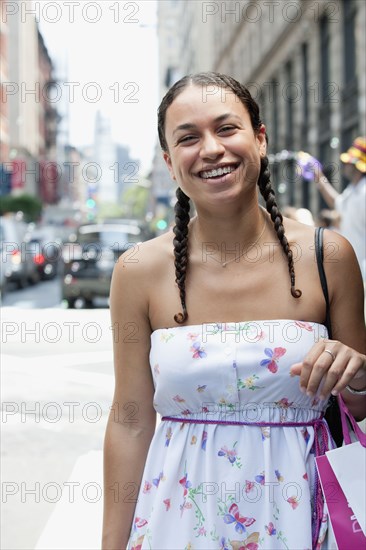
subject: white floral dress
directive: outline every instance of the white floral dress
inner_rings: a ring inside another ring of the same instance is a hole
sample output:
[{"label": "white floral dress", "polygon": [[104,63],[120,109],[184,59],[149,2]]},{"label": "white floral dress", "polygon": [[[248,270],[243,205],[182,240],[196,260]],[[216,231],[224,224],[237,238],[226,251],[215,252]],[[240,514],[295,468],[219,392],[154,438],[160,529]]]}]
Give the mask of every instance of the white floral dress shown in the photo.
[{"label": "white floral dress", "polygon": [[132,550],[189,550],[236,550],[279,549],[300,550],[330,547],[328,537],[328,517],[319,492],[314,457],[333,445],[326,422],[321,418],[327,404],[316,397],[310,398],[299,390],[299,377],[290,375],[291,365],[302,360],[314,343],[327,335],[326,328],[320,324],[289,320],[268,320],[255,322],[194,325],[155,330],[151,336],[150,362],[155,387],[154,406],[162,418],[151,443],[140,487],[128,548]]}]

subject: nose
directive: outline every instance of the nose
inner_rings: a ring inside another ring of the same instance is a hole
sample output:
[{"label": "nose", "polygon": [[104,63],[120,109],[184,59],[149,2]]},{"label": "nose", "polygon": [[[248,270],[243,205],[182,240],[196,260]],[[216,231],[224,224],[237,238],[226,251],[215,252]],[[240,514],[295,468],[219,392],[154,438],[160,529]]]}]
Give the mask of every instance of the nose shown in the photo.
[{"label": "nose", "polygon": [[214,134],[210,132],[203,136],[201,144],[200,155],[202,159],[215,159],[224,153],[225,149],[219,137]]}]

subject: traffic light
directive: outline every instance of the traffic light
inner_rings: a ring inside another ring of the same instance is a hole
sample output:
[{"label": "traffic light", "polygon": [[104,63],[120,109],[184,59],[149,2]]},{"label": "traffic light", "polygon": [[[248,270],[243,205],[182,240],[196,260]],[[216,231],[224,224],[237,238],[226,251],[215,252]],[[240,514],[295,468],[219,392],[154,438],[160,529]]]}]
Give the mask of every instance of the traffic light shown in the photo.
[{"label": "traffic light", "polygon": [[88,198],[86,202],[86,204],[87,208],[91,208],[89,209],[95,208],[96,204],[95,200],[92,198]]},{"label": "traffic light", "polygon": [[165,230],[168,226],[168,225],[165,219],[161,219],[157,221],[156,225],[157,229],[161,230],[161,231]]}]

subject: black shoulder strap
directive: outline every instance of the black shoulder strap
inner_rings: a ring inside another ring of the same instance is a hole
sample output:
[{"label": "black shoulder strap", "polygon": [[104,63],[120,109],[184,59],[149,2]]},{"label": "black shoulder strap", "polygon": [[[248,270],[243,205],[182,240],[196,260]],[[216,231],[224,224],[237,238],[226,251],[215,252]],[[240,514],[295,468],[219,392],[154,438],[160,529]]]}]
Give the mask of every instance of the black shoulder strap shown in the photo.
[{"label": "black shoulder strap", "polygon": [[332,332],[330,314],[330,307],[328,290],[326,277],[323,264],[323,258],[324,254],[323,249],[323,235],[324,227],[317,227],[315,230],[315,247],[316,257],[319,275],[322,288],[326,304],[326,318],[325,323],[328,331],[328,335],[331,340],[332,338]]},{"label": "black shoulder strap", "polygon": [[[325,323],[328,331],[329,338],[332,339],[332,332],[330,314],[330,309],[328,289],[323,263],[323,232],[324,228],[320,227],[315,229],[315,246],[316,256],[320,280],[326,304],[326,319]],[[328,403],[328,406],[325,412],[325,418],[337,447],[341,447],[343,443],[343,434],[342,425],[339,406],[337,398],[333,396],[331,396]]]}]

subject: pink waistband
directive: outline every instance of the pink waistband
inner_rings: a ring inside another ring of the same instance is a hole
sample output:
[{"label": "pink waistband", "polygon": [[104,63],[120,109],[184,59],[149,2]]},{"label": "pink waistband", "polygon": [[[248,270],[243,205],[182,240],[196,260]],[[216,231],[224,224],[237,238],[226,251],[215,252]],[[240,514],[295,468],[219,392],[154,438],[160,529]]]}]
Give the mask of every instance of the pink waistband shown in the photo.
[{"label": "pink waistband", "polygon": [[320,417],[311,421],[303,422],[252,422],[224,420],[187,418],[171,416],[164,416],[160,419],[163,421],[170,421],[182,423],[199,424],[208,424],[231,425],[237,425],[261,427],[288,427],[311,426],[315,426],[319,423],[323,423],[323,416]]}]

